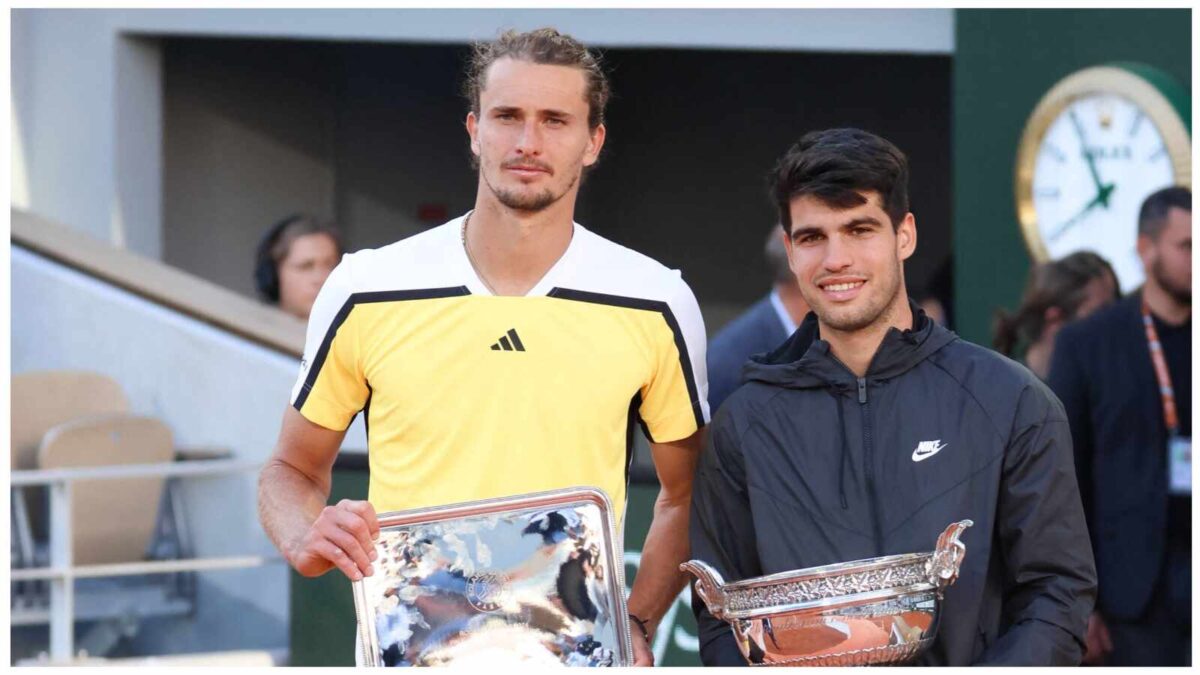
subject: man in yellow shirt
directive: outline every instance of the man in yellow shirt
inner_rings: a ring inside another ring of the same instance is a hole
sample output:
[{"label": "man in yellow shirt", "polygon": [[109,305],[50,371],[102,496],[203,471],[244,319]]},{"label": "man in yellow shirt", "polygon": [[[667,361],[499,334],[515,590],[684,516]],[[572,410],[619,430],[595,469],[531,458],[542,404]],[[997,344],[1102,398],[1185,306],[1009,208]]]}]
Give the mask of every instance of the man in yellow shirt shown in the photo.
[{"label": "man in yellow shirt", "polygon": [[[275,452],[260,478],[260,518],[268,534],[298,573],[314,577],[336,567],[353,580],[372,573],[377,513],[579,485],[599,486],[609,495],[622,522],[635,422],[648,433],[661,489],[629,603],[636,665],[653,665],[648,643],[656,625],[686,581],[677,566],[688,557],[687,524],[692,475],[708,416],[704,329],[696,300],[678,272],[595,234],[572,220],[582,172],[596,162],[605,139],[604,110],[610,89],[596,58],[580,43],[551,29],[540,29],[476,46],[469,73],[466,127],[480,174],[475,208],[460,218],[389,246],[348,255],[325,283],[311,315],[304,359]],[[370,470],[369,499],[326,506],[333,462],[346,428],[357,412],[366,415]]]}]

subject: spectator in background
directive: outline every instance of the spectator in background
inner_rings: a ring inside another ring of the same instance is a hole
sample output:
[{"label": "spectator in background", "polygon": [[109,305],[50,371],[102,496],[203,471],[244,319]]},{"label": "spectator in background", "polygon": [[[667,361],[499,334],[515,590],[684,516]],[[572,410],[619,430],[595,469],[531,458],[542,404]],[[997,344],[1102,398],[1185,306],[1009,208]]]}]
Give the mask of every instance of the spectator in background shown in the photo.
[{"label": "spectator in background", "polygon": [[1055,337],[1065,324],[1088,316],[1119,298],[1116,276],[1108,262],[1091,251],[1078,251],[1061,259],[1037,265],[1031,269],[1020,305],[1012,315],[1001,309],[996,313],[993,347],[1010,358],[1023,352],[1023,363],[1043,381],[1048,376]]},{"label": "spectator in background", "polygon": [[273,225],[264,235],[257,248],[254,278],[257,289],[262,299],[303,320],[307,320],[318,293],[325,280],[340,261],[344,251],[339,232],[334,226],[307,214],[293,214]]},{"label": "spectator in background", "polygon": [[709,394],[710,410],[714,413],[726,397],[740,385],[742,366],[750,355],[772,350],[790,336],[810,310],[800,293],[796,280],[789,267],[784,238],[787,234],[777,225],[771,228],[765,242],[764,255],[774,283],[772,291],[722,328],[711,341],[708,354]]},{"label": "spectator in background", "polygon": [[1144,201],[1138,219],[1137,250],[1147,277],[1142,288],[1086,319],[1062,328],[1056,342],[1048,382],[1064,404],[1075,445],[1076,467],[1095,554],[1099,583],[1098,607],[1089,624],[1086,662],[1117,666],[1190,664],[1191,620],[1191,460],[1191,193],[1186,188],[1174,187],[1155,192]]}]

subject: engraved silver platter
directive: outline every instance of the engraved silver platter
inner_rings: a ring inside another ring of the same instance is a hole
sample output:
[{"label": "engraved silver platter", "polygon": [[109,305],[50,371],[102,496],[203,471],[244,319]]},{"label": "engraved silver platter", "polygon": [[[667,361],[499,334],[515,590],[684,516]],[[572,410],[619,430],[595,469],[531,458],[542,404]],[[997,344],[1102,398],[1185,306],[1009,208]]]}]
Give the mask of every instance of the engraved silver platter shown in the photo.
[{"label": "engraved silver platter", "polygon": [[493,669],[507,664],[567,666],[628,666],[633,662],[624,591],[622,548],[608,497],[598,488],[582,487],[382,514],[373,574],[352,584],[359,631],[359,664],[372,666],[455,665]]},{"label": "engraved silver platter", "polygon": [[887,556],[791,571],[726,583],[716,569],[696,559],[680,566],[697,577],[697,591],[712,615],[729,623],[739,648],[750,665],[835,666],[906,663],[930,646],[938,631],[938,611],[945,588],[955,582],[966,550],[959,537],[973,521],[965,520],[948,525],[931,552]]}]

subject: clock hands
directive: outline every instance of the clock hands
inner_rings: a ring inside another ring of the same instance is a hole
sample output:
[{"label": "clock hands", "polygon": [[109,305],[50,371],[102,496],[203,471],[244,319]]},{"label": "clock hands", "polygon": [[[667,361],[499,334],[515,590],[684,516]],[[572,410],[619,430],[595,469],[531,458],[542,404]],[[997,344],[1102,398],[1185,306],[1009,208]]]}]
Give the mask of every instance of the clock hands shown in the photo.
[{"label": "clock hands", "polygon": [[1051,242],[1055,241],[1093,209],[1102,204],[1107,208],[1108,198],[1115,186],[1110,184],[1101,188],[1100,193],[1087,204],[1081,211],[1061,225],[1048,237]]},{"label": "clock hands", "polygon": [[1080,221],[1097,206],[1103,206],[1105,210],[1109,208],[1111,195],[1115,188],[1115,183],[1104,184],[1100,179],[1093,154],[1090,150],[1081,124],[1074,109],[1069,109],[1068,114],[1081,145],[1083,155],[1086,161],[1092,179],[1097,189],[1096,196],[1084,206],[1081,211],[1058,227],[1048,238],[1054,242],[1068,230]]},{"label": "clock hands", "polygon": [[1094,158],[1092,153],[1089,149],[1085,134],[1074,109],[1069,110],[1069,116],[1073,126],[1079,138],[1083,154],[1086,161],[1092,178],[1098,193],[1097,198],[1102,198],[1103,205],[1107,208],[1107,195],[1111,190],[1111,186],[1106,192],[1105,187],[1099,177]]}]

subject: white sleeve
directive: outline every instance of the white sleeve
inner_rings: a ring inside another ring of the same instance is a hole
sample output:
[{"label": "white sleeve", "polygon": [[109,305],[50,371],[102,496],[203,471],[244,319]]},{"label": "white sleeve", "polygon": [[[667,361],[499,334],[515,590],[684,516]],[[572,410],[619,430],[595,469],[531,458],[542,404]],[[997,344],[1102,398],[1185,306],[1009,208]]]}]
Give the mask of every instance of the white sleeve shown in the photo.
[{"label": "white sleeve", "polygon": [[698,303],[690,287],[680,276],[678,280],[676,292],[668,304],[677,320],[685,343],[701,412],[703,423],[707,424],[711,419],[707,398],[708,394],[707,363],[706,357],[707,345],[707,333]]},{"label": "white sleeve", "polygon": [[350,316],[352,308],[353,284],[351,278],[353,255],[346,255],[323,284],[310,314],[304,351],[298,376],[291,393],[292,405],[311,421],[329,429],[344,430],[354,416],[363,406],[369,393],[358,362],[357,337]]},{"label": "white sleeve", "polygon": [[676,441],[692,435],[710,421],[707,397],[706,353],[706,334],[697,302],[689,287],[675,273],[671,290],[662,313],[665,324],[656,342],[653,372],[641,391],[641,404],[639,412],[652,442],[659,443]]}]

